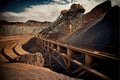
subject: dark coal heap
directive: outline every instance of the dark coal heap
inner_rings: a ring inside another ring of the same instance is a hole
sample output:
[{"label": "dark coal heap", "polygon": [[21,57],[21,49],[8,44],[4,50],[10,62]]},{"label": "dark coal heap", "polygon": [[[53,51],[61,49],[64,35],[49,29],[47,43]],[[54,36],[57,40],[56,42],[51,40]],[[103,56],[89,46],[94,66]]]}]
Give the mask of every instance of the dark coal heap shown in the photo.
[{"label": "dark coal heap", "polygon": [[119,10],[120,8],[117,6],[113,6],[115,7],[112,7],[104,17],[97,20],[91,23],[93,24],[88,26],[83,29],[79,29],[78,31],[74,33],[63,42],[68,43],[75,46],[80,47],[92,49],[101,51],[105,52],[115,55],[117,55],[118,57],[119,53],[119,46],[118,48],[119,44],[118,45],[119,41]]}]

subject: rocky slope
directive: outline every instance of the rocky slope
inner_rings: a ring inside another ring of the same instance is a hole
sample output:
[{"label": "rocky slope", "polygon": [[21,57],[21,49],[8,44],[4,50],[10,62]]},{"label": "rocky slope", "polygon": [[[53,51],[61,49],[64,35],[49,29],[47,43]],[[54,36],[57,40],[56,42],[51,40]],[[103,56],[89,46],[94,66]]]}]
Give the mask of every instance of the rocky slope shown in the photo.
[{"label": "rocky slope", "polygon": [[48,27],[51,23],[52,22],[46,22],[48,21],[42,22],[32,20],[28,20],[26,23],[20,22],[9,22],[2,20],[0,22],[0,34],[9,35],[16,35],[20,34],[18,35],[23,34],[34,34],[38,33],[44,28]]}]

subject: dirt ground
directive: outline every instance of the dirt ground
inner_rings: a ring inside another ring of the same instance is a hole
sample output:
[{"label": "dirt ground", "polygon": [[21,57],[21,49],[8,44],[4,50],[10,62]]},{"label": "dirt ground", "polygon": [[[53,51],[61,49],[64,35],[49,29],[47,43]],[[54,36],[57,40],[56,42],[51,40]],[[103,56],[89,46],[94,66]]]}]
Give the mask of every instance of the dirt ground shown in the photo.
[{"label": "dirt ground", "polygon": [[26,38],[30,38],[36,35],[34,34],[32,35],[16,35],[12,36],[11,34],[11,36],[5,35],[0,35],[0,42],[4,41],[17,40],[24,40]]},{"label": "dirt ground", "polygon": [[[17,63],[0,63],[0,80],[80,80],[82,79],[69,78],[71,77],[61,74],[57,73],[49,69],[50,68],[41,67],[38,65],[42,65],[43,66],[44,61],[43,60],[39,60],[39,57],[38,59],[37,57],[38,60],[34,60],[34,57],[36,57],[35,55],[32,57],[29,56],[26,58],[30,58],[29,57],[33,59],[29,61],[29,64],[25,64],[28,63],[28,59],[26,63],[26,60],[24,61],[24,59],[22,59],[25,56],[21,56],[23,57],[20,59],[21,61],[22,62],[23,60],[24,62],[23,63],[16,62]],[[24,35],[8,36],[0,35],[0,50],[2,49],[4,45],[8,45],[9,43],[7,42],[15,41],[15,43],[18,42],[19,44],[19,41],[25,41],[33,37],[34,36],[36,35]],[[38,64],[39,61],[42,61],[43,63],[42,64]],[[32,62],[34,62],[35,64],[32,63],[30,66],[31,61]],[[37,66],[35,66],[36,64]]]},{"label": "dirt ground", "polygon": [[57,73],[50,70],[50,69],[42,67],[35,66],[27,64],[19,63],[3,63],[5,64],[1,64],[0,67],[0,80],[80,80],[82,79],[77,79],[71,78],[67,76],[60,74]]}]

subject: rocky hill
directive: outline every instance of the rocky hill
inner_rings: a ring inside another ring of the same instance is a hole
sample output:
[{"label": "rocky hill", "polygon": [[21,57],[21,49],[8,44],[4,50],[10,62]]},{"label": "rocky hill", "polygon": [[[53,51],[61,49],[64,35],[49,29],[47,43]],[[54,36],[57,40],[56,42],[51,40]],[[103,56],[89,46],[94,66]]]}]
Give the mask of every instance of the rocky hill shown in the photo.
[{"label": "rocky hill", "polygon": [[0,23],[3,27],[6,26],[10,26],[8,25],[13,26],[33,26],[31,27],[37,26],[38,27],[43,26],[47,26],[51,24],[51,22],[45,21],[46,22],[41,22],[32,20],[28,20],[28,21],[24,23],[22,22],[10,22],[3,20],[1,20]]},{"label": "rocky hill", "polygon": [[0,34],[8,35],[12,35],[25,34],[34,34],[38,33],[44,28],[48,27],[52,22],[44,21],[46,22],[41,22],[32,20],[28,20],[28,21],[24,23],[22,22],[10,22],[3,20],[1,20],[0,23],[1,27],[0,25]]}]

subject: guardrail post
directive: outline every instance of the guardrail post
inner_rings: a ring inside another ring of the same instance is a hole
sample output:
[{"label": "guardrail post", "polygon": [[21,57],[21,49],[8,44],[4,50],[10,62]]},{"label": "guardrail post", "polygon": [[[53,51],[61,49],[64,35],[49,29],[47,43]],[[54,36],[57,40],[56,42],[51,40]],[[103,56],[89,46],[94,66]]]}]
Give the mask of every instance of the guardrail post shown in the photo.
[{"label": "guardrail post", "polygon": [[51,59],[52,54],[49,47],[50,47],[50,42],[47,42],[46,40],[47,52],[49,55],[49,66],[52,70],[52,57]]},{"label": "guardrail post", "polygon": [[93,57],[87,54],[85,56],[85,64],[87,65],[91,65],[93,61]]},{"label": "guardrail post", "polygon": [[[68,48],[67,49],[67,55],[70,59],[74,53],[73,50],[72,50]],[[69,71],[70,68],[70,64],[71,66],[70,61],[71,60],[68,60],[67,68]]]}]

